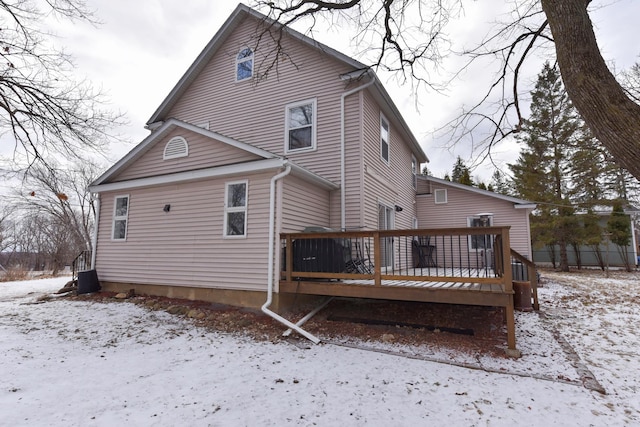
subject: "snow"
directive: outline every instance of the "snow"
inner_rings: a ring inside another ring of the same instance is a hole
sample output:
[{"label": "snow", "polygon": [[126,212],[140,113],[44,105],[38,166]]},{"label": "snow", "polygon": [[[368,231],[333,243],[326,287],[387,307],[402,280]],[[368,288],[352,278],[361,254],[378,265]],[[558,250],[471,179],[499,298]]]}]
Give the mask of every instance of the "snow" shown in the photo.
[{"label": "snow", "polygon": [[[517,424],[603,426],[640,424],[640,411],[638,362],[640,313],[636,296],[640,277],[637,273],[605,278],[604,274],[566,275],[549,272],[540,293],[542,314],[517,312],[517,340],[524,357],[517,360],[464,355],[442,350],[416,349],[383,343],[309,344],[303,341],[273,343],[257,342],[247,337],[220,333],[198,327],[187,319],[126,302],[101,303],[53,297],[43,302],[40,297],[60,289],[69,277],[0,284],[0,426],[107,426],[120,425],[193,426],[280,425],[477,425],[504,426]],[[578,367],[584,366],[606,390],[606,396],[584,386]],[[556,337],[572,346],[580,360],[572,360]]]}]

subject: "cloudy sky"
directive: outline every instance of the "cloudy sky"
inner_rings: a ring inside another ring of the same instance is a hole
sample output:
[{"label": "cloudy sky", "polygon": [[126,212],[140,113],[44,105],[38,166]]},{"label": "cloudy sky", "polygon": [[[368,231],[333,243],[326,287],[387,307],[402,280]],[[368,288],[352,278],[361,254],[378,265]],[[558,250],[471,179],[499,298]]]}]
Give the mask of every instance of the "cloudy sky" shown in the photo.
[{"label": "cloudy sky", "polygon": [[[74,56],[78,77],[88,79],[107,93],[111,101],[110,107],[126,113],[129,124],[119,131],[131,144],[114,144],[111,155],[115,160],[123,155],[148,134],[144,124],[206,44],[236,7],[237,2],[230,0],[221,1],[201,0],[180,1],[172,0],[87,0],[88,5],[102,23],[96,26],[82,23],[71,24],[52,22],[52,29],[60,36],[58,43]],[[478,89],[489,76],[476,71],[463,74],[455,85],[450,85],[444,94],[419,91],[416,98],[409,84],[402,85],[384,75],[380,77],[431,160],[429,167],[434,175],[439,176],[450,170],[458,154],[468,163],[473,163],[469,142],[445,149],[446,139],[434,137],[433,131],[442,126],[459,112],[462,105],[469,105],[480,95]],[[640,52],[640,29],[636,21],[640,14],[640,2],[636,0],[595,0],[592,6],[592,17],[603,56],[619,69],[626,68],[636,61]],[[449,29],[452,39],[477,41],[486,32],[486,24],[495,18],[496,0],[480,0],[466,3],[465,16]],[[355,48],[343,42],[346,28],[334,29],[318,35],[319,41],[352,56]],[[512,161],[517,157],[517,146],[506,144],[494,150],[494,156],[499,166]],[[493,167],[479,167],[474,174],[485,180],[489,179]],[[532,62],[530,75],[526,81],[531,82],[540,68],[539,64]]]}]

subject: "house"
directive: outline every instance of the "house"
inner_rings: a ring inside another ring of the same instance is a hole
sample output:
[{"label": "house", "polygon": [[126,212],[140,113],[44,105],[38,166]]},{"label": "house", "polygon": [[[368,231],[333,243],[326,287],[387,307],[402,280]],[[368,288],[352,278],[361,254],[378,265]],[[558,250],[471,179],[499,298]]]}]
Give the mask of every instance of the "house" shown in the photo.
[{"label": "house", "polygon": [[[322,295],[356,289],[355,297],[370,288],[346,288],[344,283],[331,290],[294,279],[314,275],[310,270],[291,275],[296,240],[303,241],[307,236],[291,236],[310,226],[356,233],[352,239],[327,235],[315,242],[349,242],[349,254],[359,252],[359,269],[353,278],[379,280],[413,264],[410,232],[394,238],[395,230],[411,230],[423,218],[427,225],[429,214],[419,212],[422,196],[416,197],[419,165],[429,160],[374,72],[363,64],[290,29],[281,28],[247,6],[239,5],[146,123],[151,134],[89,187],[100,198],[92,264],[104,289],[214,301],[239,305],[256,306],[301,333],[305,332],[270,310],[301,294]],[[515,348],[511,275],[501,273],[475,280],[480,283],[473,298],[459,297],[456,302],[506,306],[510,348]],[[446,292],[432,292],[424,299],[397,288],[391,298],[444,301]],[[503,237],[508,257],[508,226],[485,231]],[[322,271],[337,280],[346,273]],[[311,287],[306,291],[294,287],[305,283]],[[280,40],[282,51],[275,50],[274,40]],[[471,286],[469,279],[451,279]],[[271,63],[277,70],[264,71]],[[466,262],[469,271],[477,265]],[[477,296],[486,291],[487,299]]]},{"label": "house", "polygon": [[[567,252],[568,262],[570,266],[607,268],[607,266],[614,267],[632,267],[639,264],[638,259],[640,255],[640,231],[636,226],[640,213],[640,209],[627,204],[623,210],[624,214],[623,219],[628,222],[630,234],[629,244],[623,247],[618,247],[615,243],[608,239],[607,226],[612,214],[612,206],[595,206],[592,211],[598,218],[597,223],[601,234],[596,244],[569,245]],[[554,265],[559,262],[560,248],[557,244],[552,246],[538,247],[533,247],[533,260],[537,263]],[[580,224],[584,224],[583,219],[586,215],[587,211],[578,211],[576,215]]]},{"label": "house", "polygon": [[517,198],[426,175],[419,175],[416,198],[419,228],[472,227],[477,226],[499,226],[506,225],[510,226],[510,239],[512,248],[532,261],[531,236],[529,218],[530,213],[536,208],[536,204]]}]

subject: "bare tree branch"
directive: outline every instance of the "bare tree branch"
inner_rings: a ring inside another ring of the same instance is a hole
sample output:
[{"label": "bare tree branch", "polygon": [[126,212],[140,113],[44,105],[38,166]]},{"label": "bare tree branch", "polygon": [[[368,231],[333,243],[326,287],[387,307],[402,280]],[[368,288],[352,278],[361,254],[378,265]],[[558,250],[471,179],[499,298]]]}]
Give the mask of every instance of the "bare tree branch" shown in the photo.
[{"label": "bare tree branch", "polygon": [[98,151],[104,148],[107,141],[109,128],[122,122],[123,115],[104,110],[104,96],[85,81],[76,82],[70,77],[73,66],[71,57],[53,47],[52,36],[41,30],[40,21],[51,14],[74,20],[80,20],[92,23],[97,22],[82,0],[24,0],[11,2],[2,0],[0,4],[0,130],[14,139],[14,156],[23,157],[28,164],[47,163],[52,156],[60,155],[66,158],[75,158],[86,150]]}]

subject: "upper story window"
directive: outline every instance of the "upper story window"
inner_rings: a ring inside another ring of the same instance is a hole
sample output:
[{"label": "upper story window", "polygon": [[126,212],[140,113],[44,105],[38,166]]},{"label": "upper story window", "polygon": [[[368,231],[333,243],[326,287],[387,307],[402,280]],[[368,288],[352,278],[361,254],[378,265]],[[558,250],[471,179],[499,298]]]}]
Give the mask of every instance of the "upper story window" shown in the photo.
[{"label": "upper story window", "polygon": [[316,99],[293,103],[286,106],[285,131],[285,153],[314,150],[316,147]]},{"label": "upper story window", "polygon": [[436,204],[446,204],[447,202],[447,190],[445,189],[436,189],[434,192],[434,200]]},{"label": "upper story window", "polygon": [[129,195],[119,196],[115,197],[114,203],[114,207],[112,227],[112,240],[126,240],[127,230],[128,217],[129,203]]},{"label": "upper story window", "polygon": [[225,186],[225,203],[224,232],[224,236],[229,237],[246,237],[247,215],[247,191],[248,181],[227,182]]},{"label": "upper story window", "polygon": [[416,158],[412,154],[411,159],[412,180],[413,189],[417,189],[417,177],[419,172],[418,171],[418,163]]},{"label": "upper story window", "polygon": [[253,74],[254,57],[254,53],[252,49],[248,48],[244,48],[237,54],[236,61],[236,81],[241,81],[246,80],[251,78]]},{"label": "upper story window", "polygon": [[387,164],[389,164],[389,138],[390,128],[388,120],[381,114],[380,117],[380,155],[382,160]]},{"label": "upper story window", "polygon": [[168,141],[165,147],[163,154],[163,160],[184,157],[188,157],[188,143],[184,138],[180,136],[176,136]]}]

